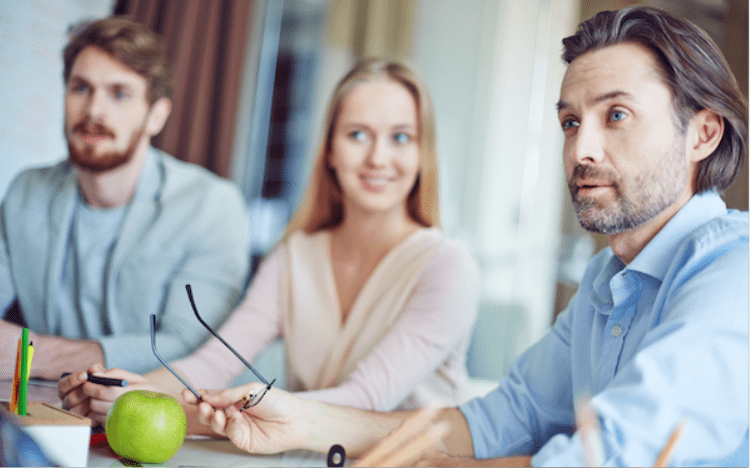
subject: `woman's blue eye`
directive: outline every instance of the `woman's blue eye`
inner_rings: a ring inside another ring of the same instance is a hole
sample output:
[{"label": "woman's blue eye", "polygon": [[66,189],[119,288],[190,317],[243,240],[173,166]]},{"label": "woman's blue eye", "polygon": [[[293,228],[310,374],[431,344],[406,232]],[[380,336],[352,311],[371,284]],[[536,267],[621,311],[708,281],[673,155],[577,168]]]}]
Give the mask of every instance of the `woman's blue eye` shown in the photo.
[{"label": "woman's blue eye", "polygon": [[396,133],[393,137],[394,141],[398,143],[403,144],[410,142],[411,140],[410,136],[405,133]]},{"label": "woman's blue eye", "polygon": [[366,139],[366,134],[364,131],[360,130],[355,130],[350,133],[349,136],[353,139],[358,141],[362,141]]},{"label": "woman's blue eye", "polygon": [[628,115],[624,113],[625,112],[615,110],[611,113],[610,117],[612,121],[619,121],[623,119]]}]

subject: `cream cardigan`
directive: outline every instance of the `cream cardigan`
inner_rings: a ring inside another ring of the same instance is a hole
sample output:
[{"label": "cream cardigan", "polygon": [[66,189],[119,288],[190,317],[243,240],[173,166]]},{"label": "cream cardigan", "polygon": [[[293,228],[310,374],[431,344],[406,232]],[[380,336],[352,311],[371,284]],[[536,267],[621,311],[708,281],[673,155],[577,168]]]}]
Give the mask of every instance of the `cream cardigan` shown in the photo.
[{"label": "cream cardigan", "polygon": [[[425,228],[414,233],[386,254],[367,280],[342,324],[331,261],[330,232],[322,231],[311,235],[296,233],[271,253],[261,266],[244,300],[218,332],[250,362],[272,341],[281,335],[285,340],[287,363],[287,390],[302,392],[299,396],[350,406],[380,411],[421,406],[439,396],[444,404],[456,405],[464,402],[467,379],[466,353],[476,317],[478,296],[478,270],[472,256],[435,228]],[[213,337],[193,355],[175,363],[175,367],[199,388],[224,388],[245,367]]]}]

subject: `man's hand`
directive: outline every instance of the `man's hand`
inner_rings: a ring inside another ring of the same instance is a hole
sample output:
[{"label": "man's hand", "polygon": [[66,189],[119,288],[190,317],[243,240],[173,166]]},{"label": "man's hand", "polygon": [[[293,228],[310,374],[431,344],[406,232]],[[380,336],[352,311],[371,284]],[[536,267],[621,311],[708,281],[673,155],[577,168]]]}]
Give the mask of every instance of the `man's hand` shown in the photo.
[{"label": "man's hand", "polygon": [[16,357],[18,346],[18,340],[21,336],[22,328],[18,326],[0,319],[0,379],[9,380],[14,378],[15,371]]},{"label": "man's hand", "polygon": [[[41,335],[30,330],[29,341],[34,345],[34,353],[30,373],[31,377],[57,381],[62,373],[69,372],[81,371],[96,363],[104,362],[104,356],[103,351],[99,343],[95,341],[70,339],[49,335]],[[21,336],[22,328],[0,319],[0,379],[12,379],[15,372],[16,355],[18,348],[18,340]]]},{"label": "man's hand", "polygon": [[95,341],[70,339],[49,335],[42,335],[30,332],[30,340],[34,343],[35,351],[30,376],[50,380],[58,380],[62,373],[80,371],[98,363],[104,363],[104,354],[100,344]]},{"label": "man's hand", "polygon": [[265,389],[265,385],[258,383],[251,383],[246,385],[217,392],[209,391],[201,391],[201,402],[187,389],[183,390],[182,397],[188,405],[198,405],[198,419],[202,424],[209,425],[215,433],[225,436],[238,447],[252,453],[265,454],[276,453],[295,448],[310,448],[306,444],[307,429],[311,420],[308,416],[308,406],[320,405],[316,402],[300,399],[285,391],[275,388],[270,389],[257,405],[241,411],[238,408],[246,395],[250,392],[257,394]]},{"label": "man's hand", "polygon": [[[197,416],[200,423],[209,426],[217,434],[227,437],[238,447],[251,453],[268,454],[294,449],[304,449],[326,453],[335,442],[347,448],[347,456],[355,458],[362,456],[406,420],[415,415],[417,411],[373,412],[300,398],[283,390],[272,388],[257,405],[241,411],[237,408],[249,392],[257,394],[266,388],[261,383],[251,383],[244,386],[220,391],[202,391],[200,402],[187,388],[181,392],[186,406],[197,405]],[[455,418],[462,435],[461,421],[466,422],[456,408],[439,410],[439,419],[447,419],[453,428],[451,418]]]},{"label": "man's hand", "polygon": [[[96,363],[85,372],[76,372],[62,378],[58,382],[58,393],[62,401],[63,408],[92,419],[92,426],[105,425],[107,413],[113,402],[121,395],[132,390],[142,390],[161,391],[143,376],[114,368],[105,371],[104,367]],[[87,374],[113,378],[126,379],[129,383],[128,387],[108,386],[100,385],[87,381]]]}]

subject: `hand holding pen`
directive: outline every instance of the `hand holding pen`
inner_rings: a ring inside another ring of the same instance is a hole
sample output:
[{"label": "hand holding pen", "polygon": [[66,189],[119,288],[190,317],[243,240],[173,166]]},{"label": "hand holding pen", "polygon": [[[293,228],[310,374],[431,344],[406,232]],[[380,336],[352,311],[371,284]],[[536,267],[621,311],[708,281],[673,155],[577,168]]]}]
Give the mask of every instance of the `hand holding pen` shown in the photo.
[{"label": "hand holding pen", "polygon": [[118,369],[105,370],[103,366],[95,364],[84,372],[64,373],[58,382],[58,393],[62,401],[63,408],[91,419],[94,425],[104,425],[109,407],[119,396],[128,391],[136,389],[144,389],[155,390],[147,379],[143,376]]}]

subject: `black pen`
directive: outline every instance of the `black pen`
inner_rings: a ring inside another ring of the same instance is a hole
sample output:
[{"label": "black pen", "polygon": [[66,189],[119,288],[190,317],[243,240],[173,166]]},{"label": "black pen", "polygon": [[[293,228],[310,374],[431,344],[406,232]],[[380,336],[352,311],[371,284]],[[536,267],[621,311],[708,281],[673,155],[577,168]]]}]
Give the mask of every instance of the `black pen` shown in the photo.
[{"label": "black pen", "polygon": [[[95,376],[97,375],[87,374],[87,380],[90,382],[101,385],[109,386],[113,386],[128,387],[128,381],[124,379],[120,379],[103,377]],[[61,379],[62,378],[66,377],[72,373],[66,372],[61,375]]]}]

